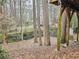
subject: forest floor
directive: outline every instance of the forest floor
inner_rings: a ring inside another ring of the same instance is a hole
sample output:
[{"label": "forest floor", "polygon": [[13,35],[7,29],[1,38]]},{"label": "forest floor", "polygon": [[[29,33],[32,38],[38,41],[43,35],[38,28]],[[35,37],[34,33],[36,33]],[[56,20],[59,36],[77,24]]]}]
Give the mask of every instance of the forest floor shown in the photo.
[{"label": "forest floor", "polygon": [[73,40],[70,40],[70,43],[69,47],[65,48],[67,47],[63,47],[63,45],[61,45],[61,50],[59,51],[56,50],[57,46],[56,48],[57,44],[56,46],[56,41],[57,43],[56,38],[51,38],[51,46],[39,46],[39,44],[37,43],[34,44],[33,41],[33,39],[25,40],[19,42],[11,43],[7,44],[9,45],[3,45],[3,48],[5,48],[10,56],[11,59],[79,59],[79,42],[75,44]]}]

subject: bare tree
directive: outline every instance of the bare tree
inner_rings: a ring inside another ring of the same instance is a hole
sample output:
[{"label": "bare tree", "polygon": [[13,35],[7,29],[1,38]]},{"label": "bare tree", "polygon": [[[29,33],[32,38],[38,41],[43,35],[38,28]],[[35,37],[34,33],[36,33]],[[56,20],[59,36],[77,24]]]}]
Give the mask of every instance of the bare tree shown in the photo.
[{"label": "bare tree", "polygon": [[[0,15],[2,15],[3,11],[3,7],[6,1],[7,0],[1,0],[0,3]],[[5,44],[5,40],[3,40],[4,45]],[[0,16],[1,17],[2,18],[2,16]],[[0,19],[1,21],[2,19]]]},{"label": "bare tree", "polygon": [[49,21],[48,8],[48,0],[42,0],[43,6],[43,21],[44,31],[43,29],[44,35],[43,33],[44,37],[44,44],[46,45],[50,45],[50,40],[49,27]]},{"label": "bare tree", "polygon": [[13,15],[15,18],[16,21],[16,0],[13,0],[13,6],[14,4],[13,11]]},{"label": "bare tree", "polygon": [[37,19],[38,31],[39,41],[40,45],[42,45],[42,41],[41,37],[42,35],[40,25],[40,0],[37,0]]},{"label": "bare tree", "polygon": [[33,20],[34,32],[34,42],[37,43],[38,42],[37,39],[37,30],[36,19],[36,9],[35,4],[35,0],[31,1],[33,2]]},{"label": "bare tree", "polygon": [[10,4],[10,17],[13,17],[14,12],[13,11],[13,1],[11,0],[9,0]]},{"label": "bare tree", "polygon": [[[61,43],[66,43],[66,27],[67,21],[66,10],[65,10],[62,16],[61,27]],[[64,24],[64,25],[63,26],[63,24]]]},{"label": "bare tree", "polygon": [[21,40],[23,40],[23,25],[22,14],[22,0],[20,0],[20,17],[21,29]]}]

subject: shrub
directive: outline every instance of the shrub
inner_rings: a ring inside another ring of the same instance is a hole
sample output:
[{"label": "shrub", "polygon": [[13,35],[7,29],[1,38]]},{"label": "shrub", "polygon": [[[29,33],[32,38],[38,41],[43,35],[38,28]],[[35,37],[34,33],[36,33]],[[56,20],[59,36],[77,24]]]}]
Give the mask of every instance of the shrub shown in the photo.
[{"label": "shrub", "polygon": [[28,32],[23,34],[25,40],[29,39],[34,37],[33,32]]},{"label": "shrub", "polygon": [[4,49],[2,49],[1,45],[0,48],[0,59],[9,59],[9,57],[7,53],[6,53]]}]

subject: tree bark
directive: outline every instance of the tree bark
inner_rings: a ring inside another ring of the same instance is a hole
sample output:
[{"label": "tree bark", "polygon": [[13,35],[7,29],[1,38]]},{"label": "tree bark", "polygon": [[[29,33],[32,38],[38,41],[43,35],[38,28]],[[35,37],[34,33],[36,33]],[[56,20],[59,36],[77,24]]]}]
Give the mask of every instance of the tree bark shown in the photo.
[{"label": "tree bark", "polygon": [[2,6],[0,4],[0,12],[2,15]]},{"label": "tree bark", "polygon": [[20,17],[21,29],[21,40],[23,40],[23,25],[22,14],[22,2],[21,1],[23,0],[20,0]]},{"label": "tree bark", "polygon": [[78,24],[77,35],[77,42],[79,39],[79,12],[77,12],[77,14]]},{"label": "tree bark", "polygon": [[60,13],[58,17],[58,26],[57,37],[57,49],[59,52],[60,48],[60,44],[61,32],[61,18],[65,8],[60,8]]},{"label": "tree bark", "polygon": [[67,21],[66,10],[65,10],[62,17],[63,17],[61,23],[61,43],[66,43],[66,27]]},{"label": "tree bark", "polygon": [[48,0],[42,0],[43,6],[43,24],[44,28],[43,32],[44,38],[44,45],[49,46],[50,44],[50,39],[49,26],[49,21],[48,8]]},{"label": "tree bark", "polygon": [[66,9],[67,13],[66,11],[67,15],[67,23],[66,34],[66,40],[67,46],[69,46],[69,42],[70,36],[69,32],[70,30],[70,20],[71,20],[69,8]]},{"label": "tree bark", "polygon": [[[3,29],[7,27],[3,27],[6,25],[2,26],[3,30],[2,31],[2,36],[3,44],[7,44],[7,38],[6,40],[7,35],[6,36],[7,32],[6,34],[6,30]],[[3,6],[5,5],[0,5],[0,13],[3,14],[4,14]]]},{"label": "tree bark", "polygon": [[41,36],[42,36],[40,25],[40,0],[37,0],[37,22],[38,28],[38,32],[39,42],[41,46],[42,44],[42,40]]},{"label": "tree bark", "polygon": [[12,0],[8,0],[10,1],[10,17],[13,17],[14,12],[13,11],[13,5]]},{"label": "tree bark", "polygon": [[37,30],[36,19],[36,9],[35,4],[35,0],[33,0],[33,20],[34,32],[34,43],[37,43],[38,42],[37,37]]},{"label": "tree bark", "polygon": [[3,43],[4,44],[6,45],[8,43],[7,36],[8,35],[7,30],[7,25],[6,24],[2,24],[2,31]]}]

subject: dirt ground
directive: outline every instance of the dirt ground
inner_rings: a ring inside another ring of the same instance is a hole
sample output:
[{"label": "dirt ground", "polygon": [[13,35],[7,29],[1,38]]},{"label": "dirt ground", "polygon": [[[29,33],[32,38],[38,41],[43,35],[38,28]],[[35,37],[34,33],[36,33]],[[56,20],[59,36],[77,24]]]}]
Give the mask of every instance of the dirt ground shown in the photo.
[{"label": "dirt ground", "polygon": [[11,59],[79,59],[79,41],[78,43],[74,43],[74,41],[70,40],[70,44],[69,47],[65,48],[67,47],[63,47],[61,44],[61,50],[59,51],[56,50],[57,46],[56,48],[56,41],[57,43],[56,38],[51,38],[50,42],[51,40],[51,46],[39,46],[39,44],[38,43],[34,44],[33,41],[33,39],[21,41],[20,42],[10,43],[7,45],[3,45],[3,48],[5,48],[9,55]]}]

